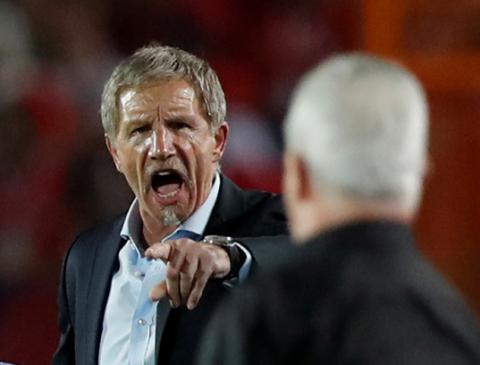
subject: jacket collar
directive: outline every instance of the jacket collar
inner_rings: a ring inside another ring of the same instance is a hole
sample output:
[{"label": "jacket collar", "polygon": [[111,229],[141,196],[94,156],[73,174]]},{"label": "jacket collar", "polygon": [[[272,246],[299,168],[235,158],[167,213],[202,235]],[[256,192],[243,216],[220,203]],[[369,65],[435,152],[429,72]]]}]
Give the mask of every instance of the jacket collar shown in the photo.
[{"label": "jacket collar", "polygon": [[224,175],[220,175],[221,179],[220,191],[215,205],[208,223],[205,229],[205,235],[212,234],[221,228],[225,223],[235,219],[243,214],[247,208],[247,204],[245,194],[245,192]]}]

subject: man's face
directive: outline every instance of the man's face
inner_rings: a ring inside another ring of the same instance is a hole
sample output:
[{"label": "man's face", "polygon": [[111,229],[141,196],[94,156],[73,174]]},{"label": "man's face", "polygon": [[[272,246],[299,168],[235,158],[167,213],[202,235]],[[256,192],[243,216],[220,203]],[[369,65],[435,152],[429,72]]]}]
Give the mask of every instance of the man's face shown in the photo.
[{"label": "man's face", "polygon": [[217,165],[223,153],[228,132],[228,128],[225,122],[213,133],[205,117],[194,88],[186,81],[179,79],[172,79],[138,87],[126,88],[118,95],[119,121],[117,136],[113,139],[107,138],[107,143],[118,170],[124,174],[131,188],[138,199],[143,222],[150,231],[160,230],[167,226],[176,225],[187,218],[201,206],[209,194]]}]

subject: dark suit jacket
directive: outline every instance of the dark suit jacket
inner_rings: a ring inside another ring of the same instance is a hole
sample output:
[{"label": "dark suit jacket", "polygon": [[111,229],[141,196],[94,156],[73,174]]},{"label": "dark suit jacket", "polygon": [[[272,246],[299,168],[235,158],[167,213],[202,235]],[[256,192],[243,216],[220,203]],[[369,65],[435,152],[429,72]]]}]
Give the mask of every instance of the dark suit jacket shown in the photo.
[{"label": "dark suit jacket", "polygon": [[[125,216],[121,216],[112,222],[94,228],[80,235],[74,242],[66,256],[62,272],[59,299],[61,340],[52,364],[75,364],[92,365],[97,363],[104,311],[110,288],[112,276],[118,268],[118,252],[125,242],[119,235]],[[260,264],[267,263],[288,250],[287,237],[287,228],[280,197],[269,193],[243,191],[223,176],[219,195],[206,228],[205,234],[229,235],[235,238],[250,250],[254,259],[252,271]],[[167,299],[159,301],[157,313],[156,354],[162,364],[191,364],[201,332],[220,298],[230,291],[219,281],[212,280],[207,286],[198,307],[192,311],[184,309],[170,309]]]},{"label": "dark suit jacket", "polygon": [[288,265],[260,278],[259,282],[240,288],[219,311],[209,325],[203,342],[199,365],[309,364],[449,365],[468,364],[480,364],[480,333],[472,315],[458,295],[446,282],[421,256],[414,247],[413,239],[407,226],[389,222],[356,223],[326,232],[299,249]]}]

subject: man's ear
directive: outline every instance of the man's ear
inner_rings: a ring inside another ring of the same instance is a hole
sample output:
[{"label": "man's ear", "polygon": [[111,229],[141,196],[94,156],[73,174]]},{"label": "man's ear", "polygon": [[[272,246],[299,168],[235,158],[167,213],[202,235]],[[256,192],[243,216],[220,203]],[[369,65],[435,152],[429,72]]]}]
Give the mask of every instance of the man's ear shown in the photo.
[{"label": "man's ear", "polygon": [[224,121],[217,129],[214,133],[215,146],[213,151],[213,155],[214,161],[212,162],[219,162],[222,157],[224,153],[228,137],[229,132],[229,128],[227,122]]},{"label": "man's ear", "polygon": [[302,199],[311,199],[312,195],[314,191],[313,182],[311,175],[306,162],[303,157],[297,156],[297,163],[299,183],[299,192]]},{"label": "man's ear", "polygon": [[284,189],[289,191],[290,194],[294,195],[296,200],[301,201],[310,199],[314,192],[313,181],[307,167],[306,162],[303,157],[297,154],[287,153],[284,156]]},{"label": "man's ear", "polygon": [[105,142],[108,150],[114,162],[117,171],[122,172],[121,167],[120,160],[118,156],[118,152],[115,146],[115,144],[112,140],[108,134],[105,134]]}]

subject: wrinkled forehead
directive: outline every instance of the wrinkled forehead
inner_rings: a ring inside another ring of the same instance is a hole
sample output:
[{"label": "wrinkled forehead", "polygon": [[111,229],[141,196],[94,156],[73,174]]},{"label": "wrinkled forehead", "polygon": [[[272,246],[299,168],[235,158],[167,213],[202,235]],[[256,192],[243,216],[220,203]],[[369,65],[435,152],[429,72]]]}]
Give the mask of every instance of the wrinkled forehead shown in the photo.
[{"label": "wrinkled forehead", "polygon": [[156,111],[160,108],[164,110],[183,110],[195,113],[200,113],[205,119],[206,115],[202,102],[202,99],[197,89],[192,82],[181,78],[167,78],[153,81],[138,85],[127,85],[120,88],[117,97],[117,106],[119,113],[120,121],[126,112],[133,113],[144,113]]},{"label": "wrinkled forehead", "polygon": [[197,94],[191,84],[183,80],[169,80],[160,82],[152,83],[136,86],[125,87],[119,92],[117,103],[121,115],[127,112],[148,112],[152,110],[162,109],[167,110],[173,108],[185,108],[190,109],[199,107]]}]

